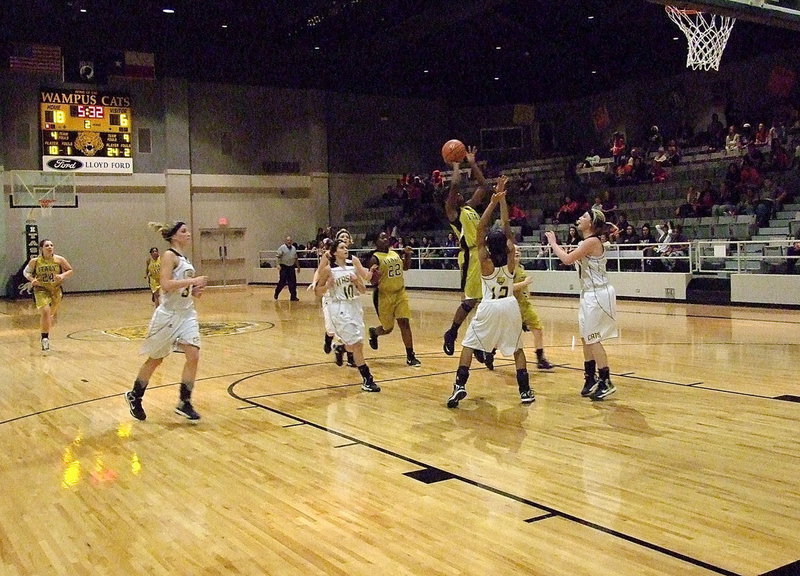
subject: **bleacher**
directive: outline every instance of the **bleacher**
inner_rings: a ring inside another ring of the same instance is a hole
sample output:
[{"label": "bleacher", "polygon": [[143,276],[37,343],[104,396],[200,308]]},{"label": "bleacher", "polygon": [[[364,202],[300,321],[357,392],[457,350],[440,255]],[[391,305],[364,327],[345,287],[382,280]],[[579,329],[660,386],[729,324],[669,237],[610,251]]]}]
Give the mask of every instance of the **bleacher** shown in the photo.
[{"label": "bleacher", "polygon": [[[690,185],[699,186],[704,179],[709,179],[716,184],[722,180],[730,162],[738,160],[740,152],[711,151],[701,147],[682,150],[682,163],[669,169],[669,178],[663,182],[648,182],[613,187],[619,211],[627,212],[628,221],[638,230],[647,222],[655,230],[655,224],[668,221],[682,224],[687,238],[701,242],[695,246],[700,264],[725,273],[740,271],[755,272],[775,269],[764,261],[776,261],[786,256],[786,239],[795,235],[800,229],[800,204],[787,205],[771,221],[768,227],[757,228],[754,215],[718,216],[679,219],[675,217],[675,209],[685,201],[686,188]],[[578,182],[571,181],[566,169],[576,158],[563,156],[513,164],[502,168],[501,172],[515,180],[532,178],[534,189],[533,194],[512,198],[525,211],[534,233],[519,238],[523,246],[539,246],[543,230],[554,230],[562,242],[570,225],[554,223],[546,217],[557,212],[565,194],[580,190]],[[370,208],[365,212],[347,214],[349,228],[356,238],[363,240],[364,235],[380,230],[387,219],[401,215],[401,207]],[[403,236],[430,236],[441,240],[449,231],[445,225],[439,230],[403,230]],[[800,174],[791,173],[771,174],[777,180],[786,179],[785,186],[800,186]],[[737,258],[721,257],[719,246],[735,243]],[[585,186],[581,191],[585,194],[603,191],[605,187]],[[606,169],[612,162],[612,158],[603,158],[597,166]],[[451,171],[441,173],[447,182],[452,175]]]}]

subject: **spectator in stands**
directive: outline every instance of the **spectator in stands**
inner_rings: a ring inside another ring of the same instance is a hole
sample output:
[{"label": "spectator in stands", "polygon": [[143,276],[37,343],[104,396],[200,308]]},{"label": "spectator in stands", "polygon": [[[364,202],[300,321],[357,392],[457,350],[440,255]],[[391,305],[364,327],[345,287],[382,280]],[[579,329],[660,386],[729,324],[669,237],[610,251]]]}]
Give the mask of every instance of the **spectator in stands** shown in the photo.
[{"label": "spectator in stands", "polygon": [[709,146],[716,150],[722,149],[725,143],[725,131],[723,123],[720,121],[717,113],[713,113],[707,129],[708,134]]},{"label": "spectator in stands", "polygon": [[738,188],[741,182],[741,170],[740,166],[736,162],[730,163],[726,172],[725,179],[725,183],[728,187],[733,188]]},{"label": "spectator in stands", "polygon": [[658,126],[654,125],[651,126],[649,135],[645,149],[645,152],[647,156],[658,151],[663,145],[662,137]]},{"label": "spectator in stands", "polygon": [[577,218],[577,212],[579,208],[577,201],[573,200],[569,194],[564,197],[564,201],[554,217],[557,223],[568,223],[574,222]]},{"label": "spectator in stands", "polygon": [[[634,226],[628,222],[624,228],[620,225],[620,233],[617,242],[622,250],[632,250],[637,249],[640,239],[635,230]],[[634,271],[640,269],[640,264],[638,260],[630,259],[623,259],[620,263],[620,268],[623,270]]]},{"label": "spectator in stands", "polygon": [[613,159],[614,166],[618,166],[624,161],[622,160],[626,147],[626,143],[624,135],[617,130],[613,135],[610,149]]},{"label": "spectator in stands", "polygon": [[705,179],[703,182],[703,187],[699,192],[699,200],[695,208],[695,212],[696,216],[703,217],[711,216],[713,206],[717,203],[717,193],[709,179]]},{"label": "spectator in stands", "polygon": [[612,185],[624,185],[633,183],[634,161],[633,157],[626,157],[623,155],[619,164],[615,166],[613,177],[608,184]]},{"label": "spectator in stands", "polygon": [[697,209],[700,200],[700,196],[695,186],[691,185],[687,189],[685,202],[677,207],[675,211],[676,217],[681,218],[694,217],[698,216]]},{"label": "spectator in stands", "polygon": [[691,123],[686,119],[684,119],[681,124],[678,133],[677,142],[679,147],[686,147],[692,145],[694,138],[694,129]]},{"label": "spectator in stands", "polygon": [[795,241],[787,250],[787,257],[786,274],[796,274],[796,270],[797,258],[800,257],[800,228],[795,235]]},{"label": "spectator in stands", "polygon": [[602,204],[602,208],[606,221],[610,223],[615,223],[617,219],[617,212],[618,208],[615,196],[612,190],[607,190],[604,194]]},{"label": "spectator in stands", "polygon": [[653,183],[658,183],[666,181],[668,174],[662,163],[656,162],[654,161],[650,166],[650,172],[649,176]]},{"label": "spectator in stands", "polygon": [[686,257],[688,252],[689,240],[683,233],[683,226],[680,224],[676,224],[670,238],[670,243],[663,252],[662,263],[666,271],[683,270],[688,271],[688,263],[679,259]]},{"label": "spectator in stands", "polygon": [[540,244],[535,253],[535,260],[533,264],[533,269],[540,270],[547,270],[551,269],[552,261],[552,252],[546,237],[545,233],[541,233]]},{"label": "spectator in stands", "polygon": [[770,170],[781,171],[788,170],[791,166],[791,160],[785,147],[776,139],[772,141],[769,162],[764,166],[764,170]]},{"label": "spectator in stands", "polygon": [[758,168],[746,155],[742,160],[742,166],[740,172],[740,181],[739,188],[760,189],[763,183],[762,177]]},{"label": "spectator in stands", "polygon": [[774,141],[777,141],[783,145],[786,141],[786,131],[782,122],[778,120],[774,120],[769,131],[768,138],[771,146]]},{"label": "spectator in stands", "polygon": [[[563,243],[563,247],[566,252],[569,252],[575,249],[581,240],[575,225],[570,225],[569,227]],[[563,264],[560,260],[556,260],[556,268],[559,270],[569,270],[573,269],[573,266]],[[547,254],[549,254],[549,248],[547,248]]]},{"label": "spectator in stands", "polygon": [[520,185],[519,192],[520,197],[533,195],[535,192],[533,177],[531,174],[526,174],[523,179]]},{"label": "spectator in stands", "polygon": [[749,123],[744,123],[739,133],[740,137],[740,148],[746,148],[749,144],[753,142],[753,137],[754,137],[752,128]]},{"label": "spectator in stands", "polygon": [[591,149],[590,153],[585,158],[580,167],[587,168],[592,167],[600,163],[601,157],[597,154],[595,149]]},{"label": "spectator in stands", "polygon": [[616,225],[618,227],[620,236],[624,232],[629,223],[627,217],[627,212],[623,211],[619,211],[617,220]]},{"label": "spectator in stands", "polygon": [[633,166],[632,179],[637,183],[647,181],[652,179],[650,166],[643,156],[642,150],[637,148],[632,154]]},{"label": "spectator in stands", "polygon": [[672,220],[661,224],[656,224],[657,238],[657,246],[655,249],[655,254],[659,256],[664,255],[669,249],[669,244],[672,238],[674,226]]},{"label": "spectator in stands", "polygon": [[640,244],[645,245],[651,245],[649,246],[644,246],[643,249],[645,259],[644,262],[644,271],[653,271],[654,263],[653,259],[656,253],[656,240],[653,234],[649,223],[646,223],[641,226],[640,240]]},{"label": "spectator in stands", "polygon": [[764,180],[761,192],[761,197],[771,205],[771,217],[773,217],[779,212],[783,210],[785,204],[793,202],[795,195],[791,190],[775,183],[773,179],[769,178]]},{"label": "spectator in stands", "polygon": [[433,239],[427,236],[423,236],[420,245],[420,267],[424,269],[436,269],[441,268],[441,262],[438,258],[439,254],[438,251],[434,250],[434,244]]},{"label": "spectator in stands", "polygon": [[764,123],[759,123],[753,139],[753,144],[758,147],[763,147],[769,145],[769,132],[766,128]]},{"label": "spectator in stands", "polygon": [[509,221],[511,226],[517,226],[524,227],[527,223],[527,214],[517,204],[513,203],[509,205]]},{"label": "spectator in stands", "polygon": [[739,196],[736,188],[729,186],[727,182],[723,182],[717,197],[716,203],[712,207],[711,216],[732,216],[737,214],[737,207],[739,203]]},{"label": "spectator in stands", "polygon": [[457,269],[458,265],[457,258],[459,250],[459,246],[458,241],[454,233],[450,232],[444,244],[444,249],[443,254],[447,260],[445,260],[445,267],[448,269]]},{"label": "spectator in stands", "polygon": [[669,142],[665,151],[666,155],[666,159],[665,164],[668,166],[675,166],[679,164],[682,158],[680,148],[676,140],[672,138]]},{"label": "spectator in stands", "polygon": [[564,242],[564,249],[568,252],[573,249],[577,246],[581,239],[578,233],[576,225],[570,225]]},{"label": "spectator in stands", "polygon": [[760,171],[762,172],[765,160],[764,154],[761,151],[755,144],[751,142],[746,146],[744,159],[747,159],[748,162],[754,166]]},{"label": "spectator in stands", "polygon": [[736,129],[735,125],[730,125],[725,140],[725,150],[730,153],[731,152],[738,152],[740,148],[741,140],[740,136]]}]

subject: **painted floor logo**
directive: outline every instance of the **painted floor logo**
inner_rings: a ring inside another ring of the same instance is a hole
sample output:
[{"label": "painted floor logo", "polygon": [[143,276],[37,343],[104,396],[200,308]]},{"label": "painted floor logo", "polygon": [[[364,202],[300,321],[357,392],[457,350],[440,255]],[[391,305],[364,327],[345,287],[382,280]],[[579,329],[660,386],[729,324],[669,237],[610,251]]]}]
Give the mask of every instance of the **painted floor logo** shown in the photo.
[{"label": "painted floor logo", "polygon": [[[247,332],[258,331],[265,328],[265,323],[251,322],[200,322],[200,330],[201,336],[219,336],[239,334]],[[103,331],[104,334],[124,338],[130,340],[143,340],[147,334],[147,326],[143,325],[116,328]]]}]

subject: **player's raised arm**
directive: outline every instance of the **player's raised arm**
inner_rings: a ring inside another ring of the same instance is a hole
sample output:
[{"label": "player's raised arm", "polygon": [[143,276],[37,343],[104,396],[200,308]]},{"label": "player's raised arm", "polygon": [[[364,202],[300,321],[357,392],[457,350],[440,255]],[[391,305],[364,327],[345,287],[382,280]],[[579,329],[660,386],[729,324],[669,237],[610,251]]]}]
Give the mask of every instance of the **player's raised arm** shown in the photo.
[{"label": "player's raised arm", "polygon": [[476,208],[484,202],[485,198],[491,187],[486,180],[482,171],[476,161],[477,148],[473,146],[468,148],[467,152],[466,159],[471,168],[472,174],[478,183],[478,186],[473,193],[472,197],[465,203],[472,207]]}]

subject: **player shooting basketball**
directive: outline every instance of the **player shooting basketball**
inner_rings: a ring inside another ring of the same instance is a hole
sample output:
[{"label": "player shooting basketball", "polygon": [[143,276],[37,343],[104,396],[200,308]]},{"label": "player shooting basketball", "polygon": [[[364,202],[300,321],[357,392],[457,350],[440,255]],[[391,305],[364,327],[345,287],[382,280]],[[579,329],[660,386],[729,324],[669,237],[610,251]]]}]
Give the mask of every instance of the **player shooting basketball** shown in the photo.
[{"label": "player shooting basketball", "polygon": [[478,184],[470,199],[465,202],[462,192],[461,174],[458,162],[452,162],[453,172],[450,189],[444,204],[445,213],[452,228],[459,239],[460,248],[458,259],[461,275],[461,288],[464,294],[462,302],[456,310],[451,327],[444,334],[443,350],[448,355],[453,355],[455,344],[460,326],[482,297],[481,277],[477,246],[477,225],[480,219],[477,209],[484,201],[489,186],[476,160],[477,148],[473,146],[467,149],[466,159]]}]

